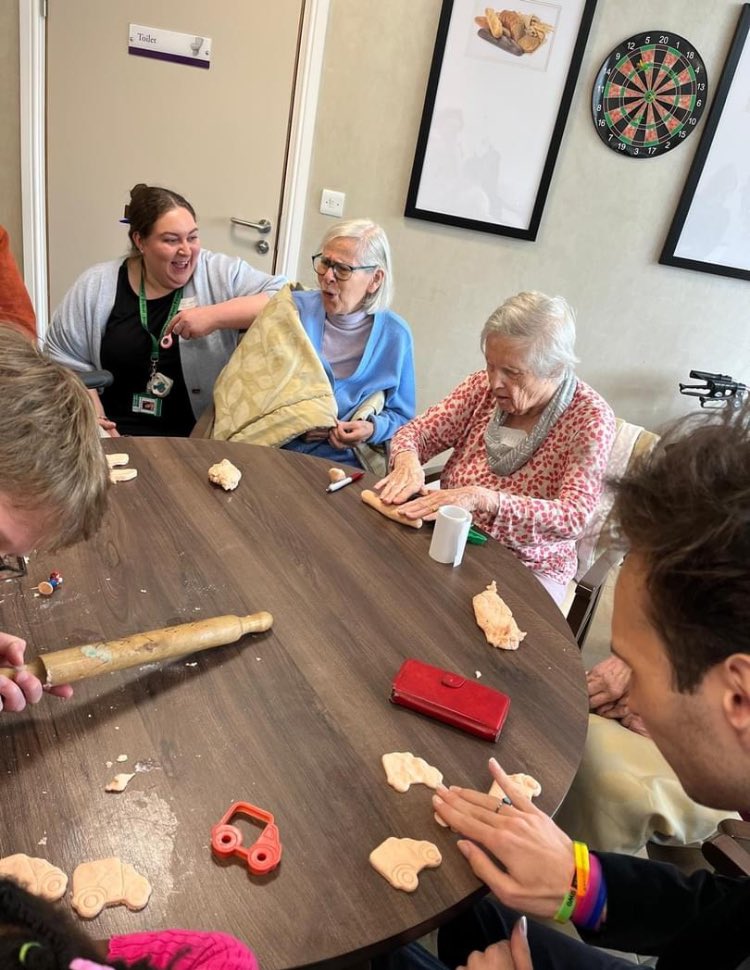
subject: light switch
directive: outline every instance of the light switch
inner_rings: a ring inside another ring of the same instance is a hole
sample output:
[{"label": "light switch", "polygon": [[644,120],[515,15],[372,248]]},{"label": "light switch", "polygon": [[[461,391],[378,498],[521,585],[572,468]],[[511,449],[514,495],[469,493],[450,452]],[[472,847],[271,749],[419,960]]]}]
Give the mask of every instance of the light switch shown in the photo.
[{"label": "light switch", "polygon": [[321,196],[320,211],[323,214],[338,217],[343,217],[345,198],[345,193],[326,189],[324,189]]}]

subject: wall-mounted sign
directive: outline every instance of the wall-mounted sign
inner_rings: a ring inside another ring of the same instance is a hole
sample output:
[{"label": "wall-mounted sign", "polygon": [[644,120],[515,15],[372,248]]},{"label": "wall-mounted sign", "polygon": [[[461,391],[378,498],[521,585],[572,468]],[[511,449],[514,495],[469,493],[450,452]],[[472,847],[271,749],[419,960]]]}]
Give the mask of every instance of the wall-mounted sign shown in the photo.
[{"label": "wall-mounted sign", "polygon": [[128,54],[153,58],[209,69],[210,65],[211,38],[130,23],[129,32]]}]

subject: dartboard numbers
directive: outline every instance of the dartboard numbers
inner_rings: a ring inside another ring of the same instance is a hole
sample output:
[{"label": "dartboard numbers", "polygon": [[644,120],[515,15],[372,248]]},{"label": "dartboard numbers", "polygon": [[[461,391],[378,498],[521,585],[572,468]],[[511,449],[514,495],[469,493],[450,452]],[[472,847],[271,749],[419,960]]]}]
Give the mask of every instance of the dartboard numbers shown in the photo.
[{"label": "dartboard numbers", "polygon": [[612,51],[600,68],[592,88],[592,116],[597,132],[604,143],[616,152],[636,158],[646,158],[665,153],[680,144],[696,126],[706,104],[708,90],[705,67],[699,54],[685,38],[668,32],[652,31],[630,37]]}]

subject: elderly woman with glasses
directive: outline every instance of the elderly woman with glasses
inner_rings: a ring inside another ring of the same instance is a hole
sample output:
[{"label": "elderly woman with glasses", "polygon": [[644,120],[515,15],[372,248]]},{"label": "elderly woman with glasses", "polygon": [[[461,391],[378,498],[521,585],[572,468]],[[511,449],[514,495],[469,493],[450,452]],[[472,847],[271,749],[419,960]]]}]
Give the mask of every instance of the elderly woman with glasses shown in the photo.
[{"label": "elderly woman with glasses", "polygon": [[[318,278],[319,290],[293,292],[303,327],[321,361],[332,387],[338,407],[338,420],[332,428],[313,429],[284,446],[345,464],[360,464],[352,448],[362,443],[375,445],[386,441],[415,414],[415,390],[412,337],[407,323],[389,308],[393,290],[390,249],[384,229],[368,219],[336,222],[323,239],[320,252],[313,256],[313,266]],[[379,392],[384,396],[382,409],[362,421],[355,416],[363,404]]]},{"label": "elderly woman with glasses", "polygon": [[[597,504],[615,430],[615,416],[605,401],[574,374],[575,322],[566,300],[534,292],[523,292],[506,300],[489,318],[480,336],[487,369],[472,374],[444,399],[398,431],[391,445],[392,472],[378,483],[384,503],[398,504],[406,518],[434,520],[441,505],[458,505],[471,511],[476,524],[511,549],[534,573],[559,605],[577,566],[575,546]],[[442,473],[440,490],[427,491],[422,463],[449,448],[454,449]]]}]

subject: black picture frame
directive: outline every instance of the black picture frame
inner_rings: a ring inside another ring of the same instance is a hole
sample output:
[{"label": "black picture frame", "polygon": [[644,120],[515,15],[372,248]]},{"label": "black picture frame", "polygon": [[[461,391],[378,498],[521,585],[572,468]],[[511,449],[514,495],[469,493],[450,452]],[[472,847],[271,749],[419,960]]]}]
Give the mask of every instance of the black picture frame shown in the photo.
[{"label": "black picture frame", "polygon": [[742,6],[737,26],[704,129],[659,260],[663,264],[750,281],[750,137],[748,112],[750,108],[750,2]]},{"label": "black picture frame", "polygon": [[598,0],[514,0],[513,11],[527,19],[535,15],[549,30],[536,50],[519,54],[507,35],[497,40],[474,21],[485,13],[484,0],[443,0],[405,209],[406,217],[532,241],[536,238],[593,17]]}]

